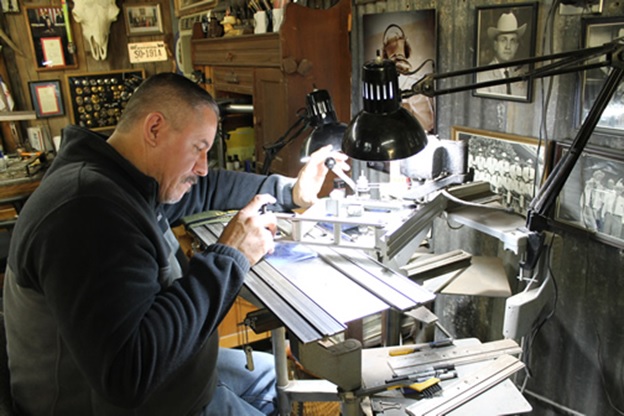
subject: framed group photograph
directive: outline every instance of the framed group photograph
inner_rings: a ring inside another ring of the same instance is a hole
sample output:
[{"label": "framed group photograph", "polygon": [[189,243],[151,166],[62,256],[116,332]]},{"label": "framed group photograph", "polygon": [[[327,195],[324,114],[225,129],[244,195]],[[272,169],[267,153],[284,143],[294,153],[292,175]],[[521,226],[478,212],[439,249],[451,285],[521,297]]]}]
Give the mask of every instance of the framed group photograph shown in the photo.
[{"label": "framed group photograph", "polygon": [[[583,37],[584,47],[593,47],[602,45],[624,36],[624,17],[610,17],[608,18],[587,18],[582,20]],[[596,127],[596,131],[603,131],[608,133],[620,135],[624,134],[624,84],[620,84],[611,100],[604,111]],[[610,65],[584,71],[581,92],[581,123],[589,112],[605,81],[611,69]],[[596,62],[600,59],[604,60],[604,58],[596,58]]]},{"label": "framed group photograph", "polygon": [[[476,8],[475,63],[476,67],[504,64],[535,56],[538,2],[503,5],[480,7]],[[524,102],[532,102],[533,87],[532,82],[520,79],[533,69],[532,65],[511,65],[479,72],[474,75],[474,82],[492,82],[492,85],[482,87],[473,91],[474,96]],[[515,81],[506,83],[505,79],[515,79]]]},{"label": "framed group photograph", "polygon": [[127,34],[129,36],[156,35],[163,33],[163,25],[161,11],[159,3],[140,3],[142,4],[123,5],[124,17]]},{"label": "framed group photograph", "polygon": [[47,6],[49,7],[29,7],[25,8],[25,13],[31,46],[36,62],[35,68],[37,71],[52,70],[75,68],[78,66],[76,51],[74,45],[70,43],[67,28],[62,9],[61,7]]},{"label": "framed group photograph", "polygon": [[[572,226],[587,231],[599,240],[624,249],[624,151],[588,145],[584,149],[558,197],[555,218],[557,222]],[[555,163],[559,162],[569,150],[571,143],[565,142],[556,144],[555,155]]]},{"label": "framed group photograph", "polygon": [[29,87],[31,98],[37,117],[40,118],[52,117],[65,115],[65,111],[63,103],[63,99],[60,80],[46,80],[44,81],[33,81],[29,82]]},{"label": "framed group photograph", "polygon": [[549,149],[534,138],[482,130],[459,126],[453,126],[451,132],[452,140],[467,140],[468,156],[468,168],[473,171],[475,181],[481,181],[488,182],[493,192],[501,196],[501,204],[515,212],[525,215],[529,205],[543,181],[547,172],[547,163],[549,156]]}]

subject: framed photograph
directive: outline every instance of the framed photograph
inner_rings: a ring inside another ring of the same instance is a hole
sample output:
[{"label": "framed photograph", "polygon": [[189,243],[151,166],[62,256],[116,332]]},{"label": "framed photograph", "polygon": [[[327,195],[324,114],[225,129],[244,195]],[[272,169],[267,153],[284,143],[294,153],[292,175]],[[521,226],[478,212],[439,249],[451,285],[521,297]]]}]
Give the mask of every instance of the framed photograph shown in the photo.
[{"label": "framed photograph", "polygon": [[[535,56],[535,48],[538,2],[509,5],[501,5],[476,8],[476,29],[475,66],[479,67],[506,63]],[[533,84],[527,81],[519,81],[504,83],[505,78],[520,78],[533,68],[533,64],[498,68],[486,71],[482,71],[474,75],[474,82],[498,81],[500,84],[477,89],[472,92],[474,96],[524,102],[532,102]]]},{"label": "framed photograph", "polygon": [[213,8],[217,4],[217,0],[174,0],[175,12],[176,16],[192,13],[196,11],[208,10]]},{"label": "framed photograph", "polygon": [[64,17],[62,7],[48,6],[50,7],[25,7],[25,13],[31,46],[36,62],[35,68],[37,71],[54,70],[59,70],[78,67],[75,45],[70,43],[66,23]]},{"label": "framed photograph", "polygon": [[[575,227],[586,231],[601,241],[624,249],[624,151],[588,145],[584,149],[558,197],[555,218],[556,222]],[[555,162],[559,161],[570,148],[570,142],[556,144],[555,155]]]},{"label": "framed photograph", "polygon": [[[363,19],[363,44],[362,55],[365,63],[376,58],[378,51],[385,58],[395,62],[398,74],[399,89],[404,90],[410,89],[413,84],[425,75],[434,72],[437,55],[437,44],[436,11],[431,9],[413,11],[391,12],[372,14],[364,14]],[[435,133],[437,124],[435,104],[435,98],[418,95],[403,100],[402,104],[419,122],[427,133]],[[367,162],[367,168],[390,174],[391,162]]]},{"label": "framed photograph", "polygon": [[116,125],[127,102],[135,91],[145,78],[145,72],[142,68],[133,70],[120,70],[105,72],[66,75],[66,83],[68,90],[70,117],[71,123],[97,131],[112,129]]},{"label": "framed photograph", "polygon": [[538,139],[508,134],[488,131],[453,125],[451,133],[453,140],[466,140],[468,145],[468,168],[474,171],[474,181],[482,181],[489,182],[493,192],[501,196],[501,204],[515,212],[525,215],[528,207],[544,180],[548,168],[547,163],[549,155],[549,149],[540,143]]},{"label": "framed photograph", "polygon": [[[419,10],[417,11],[394,12],[375,14],[364,14],[363,19],[364,45],[363,54],[365,63],[375,59],[379,50],[384,59],[389,59],[395,62],[399,78],[399,90],[409,90],[413,84],[425,75],[434,72],[434,68],[437,57],[436,36],[436,10]],[[403,100],[402,105],[416,117],[427,133],[435,133],[436,122],[435,103],[433,98],[418,94]]]},{"label": "framed photograph", "polygon": [[161,11],[159,3],[140,3],[142,4],[130,5],[123,5],[124,17],[128,36],[156,35],[163,33],[163,27]]},{"label": "framed photograph", "polygon": [[[612,41],[613,39],[624,36],[624,17],[618,17],[616,18],[591,18],[583,19],[582,23],[584,47],[595,47]],[[620,84],[614,95],[602,115],[596,127],[596,131],[603,131],[607,133],[620,135],[624,134],[624,116],[622,111],[624,104],[624,84]],[[604,67],[584,71],[582,76],[583,78],[581,96],[582,107],[580,117],[580,121],[584,120],[604,83],[611,69],[608,65]],[[602,58],[596,58],[596,62]]]},{"label": "framed photograph", "polygon": [[29,87],[31,98],[37,117],[41,118],[61,116],[65,115],[65,111],[63,103],[63,99],[60,80],[47,80],[45,81],[33,81],[29,82]]}]

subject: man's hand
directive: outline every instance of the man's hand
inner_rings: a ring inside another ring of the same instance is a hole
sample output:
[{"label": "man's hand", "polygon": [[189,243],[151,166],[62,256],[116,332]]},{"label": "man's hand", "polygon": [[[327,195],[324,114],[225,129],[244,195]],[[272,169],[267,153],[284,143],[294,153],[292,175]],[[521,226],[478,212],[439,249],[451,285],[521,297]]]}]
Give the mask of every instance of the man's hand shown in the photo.
[{"label": "man's hand", "polygon": [[264,255],[274,252],[275,244],[273,238],[277,230],[277,220],[275,215],[271,213],[261,213],[262,207],[267,204],[272,204],[276,202],[273,196],[266,194],[256,195],[248,205],[242,209],[231,219],[219,238],[218,243],[230,246],[240,251],[248,260],[253,267]]},{"label": "man's hand", "polygon": [[298,175],[297,181],[293,189],[293,200],[295,204],[302,208],[306,208],[314,204],[318,200],[318,196],[326,176],[328,169],[325,165],[325,160],[330,157],[336,161],[336,169],[341,169],[347,172],[351,167],[345,162],[348,158],[345,154],[332,150],[332,146],[328,145],[311,154],[308,161],[300,171]]}]

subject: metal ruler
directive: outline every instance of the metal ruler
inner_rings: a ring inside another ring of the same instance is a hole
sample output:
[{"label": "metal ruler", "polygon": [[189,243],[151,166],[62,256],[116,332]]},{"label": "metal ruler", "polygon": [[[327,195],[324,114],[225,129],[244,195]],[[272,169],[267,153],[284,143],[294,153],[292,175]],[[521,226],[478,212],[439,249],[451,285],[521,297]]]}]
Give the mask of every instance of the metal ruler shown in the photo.
[{"label": "metal ruler", "polygon": [[478,345],[468,346],[452,346],[436,349],[427,350],[397,357],[390,357],[388,360],[389,365],[397,376],[407,375],[413,373],[419,372],[441,364],[452,364],[459,365],[482,361],[494,358],[504,354],[515,355],[519,355],[522,351],[519,345],[513,339],[503,339]]},{"label": "metal ruler", "polygon": [[445,415],[480,394],[500,383],[516,372],[524,368],[524,364],[515,357],[508,355],[501,355],[477,371],[467,376],[461,378],[448,386],[444,387],[442,395],[440,396],[420,401],[406,408],[406,411],[413,416],[440,416]]}]

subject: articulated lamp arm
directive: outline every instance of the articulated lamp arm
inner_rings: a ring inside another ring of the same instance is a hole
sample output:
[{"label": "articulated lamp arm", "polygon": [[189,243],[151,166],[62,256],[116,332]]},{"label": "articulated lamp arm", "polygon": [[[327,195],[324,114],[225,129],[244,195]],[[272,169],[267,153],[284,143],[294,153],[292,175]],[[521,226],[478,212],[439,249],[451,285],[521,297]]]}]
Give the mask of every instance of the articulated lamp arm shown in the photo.
[{"label": "articulated lamp arm", "polygon": [[[551,222],[551,215],[558,196],[589,140],[602,114],[624,77],[624,46],[623,39],[619,38],[601,46],[574,51],[514,61],[441,74],[428,74],[415,83],[410,90],[402,91],[403,97],[421,94],[431,97],[520,81],[525,81],[608,66],[612,68],[601,90],[579,130],[569,150],[557,164],[530,204],[527,214],[526,228],[536,239],[530,245],[525,262],[526,267],[533,268],[539,256],[542,236],[538,233],[549,229]],[[435,84],[437,80],[474,74],[499,68],[514,67],[544,61],[552,61],[551,63],[530,71],[521,76],[505,79],[470,84],[443,89],[436,89]],[[598,62],[588,63],[589,59],[605,58]]]}]

